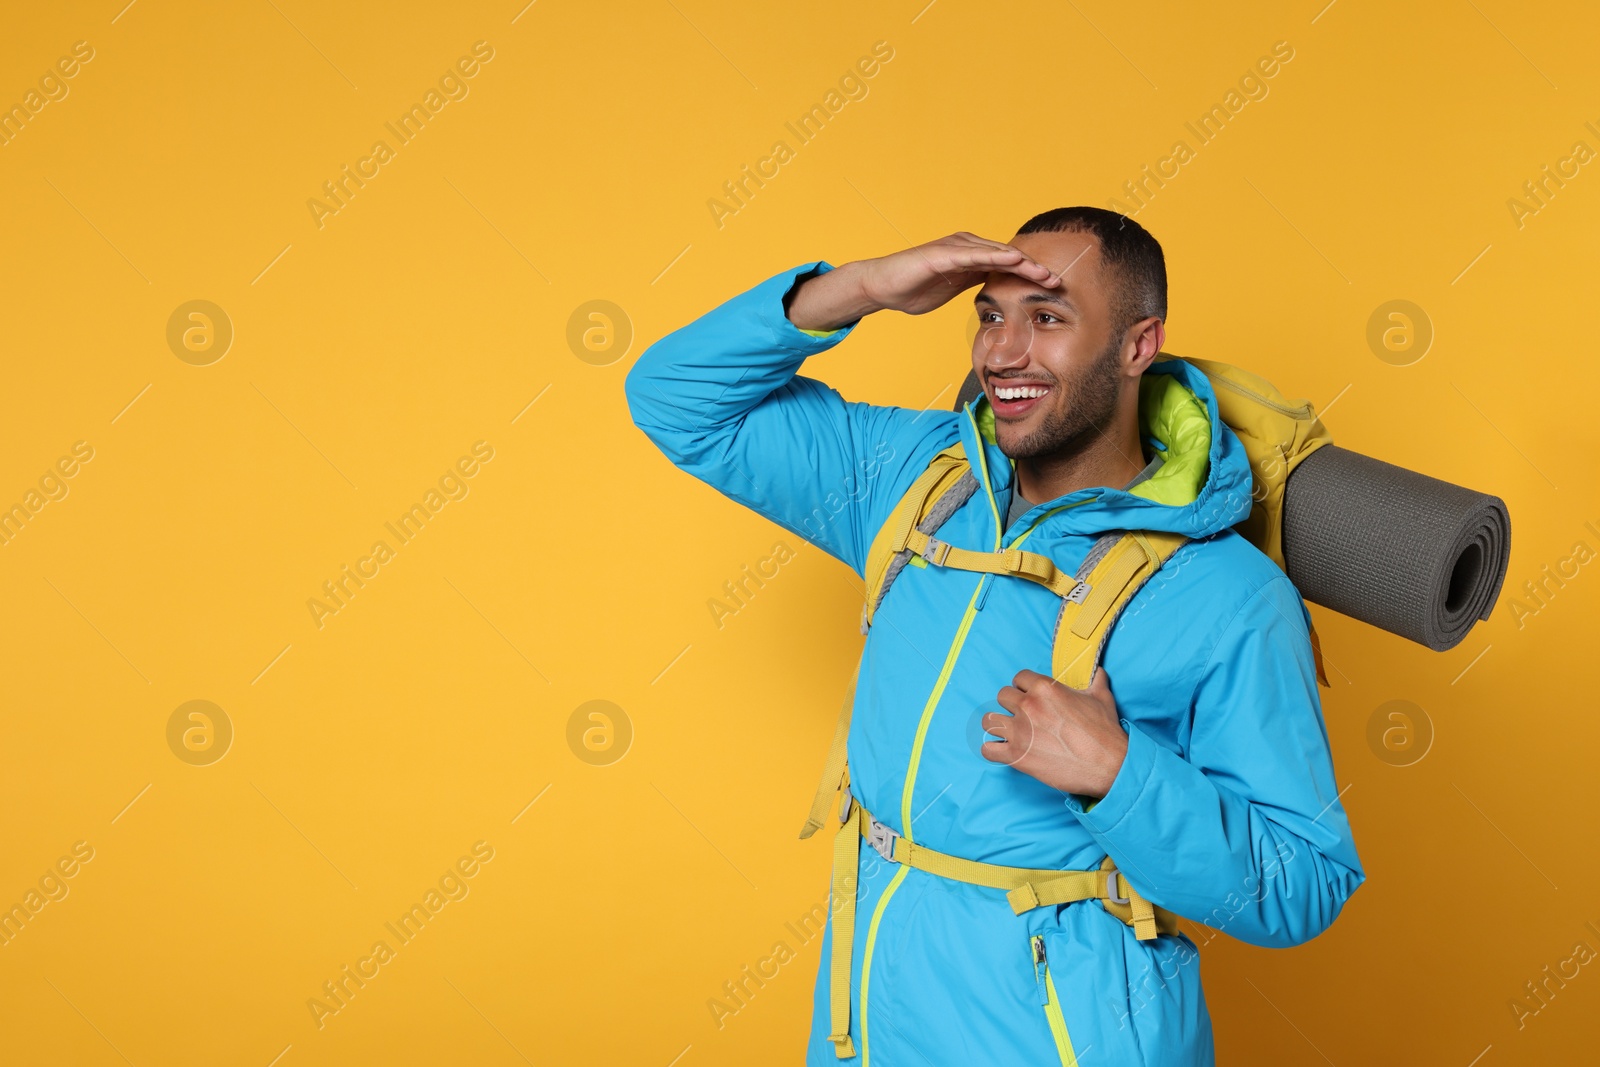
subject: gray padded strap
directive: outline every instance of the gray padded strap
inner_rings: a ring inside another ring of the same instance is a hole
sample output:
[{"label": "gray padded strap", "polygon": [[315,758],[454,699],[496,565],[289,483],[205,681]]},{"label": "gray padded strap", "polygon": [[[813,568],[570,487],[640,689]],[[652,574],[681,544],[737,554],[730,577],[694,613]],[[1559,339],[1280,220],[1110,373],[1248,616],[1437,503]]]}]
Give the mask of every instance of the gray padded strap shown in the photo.
[{"label": "gray padded strap", "polygon": [[1118,531],[1104,533],[1091,547],[1083,562],[1077,570],[1074,576],[1081,582],[1086,580],[1088,575],[1122,537],[1126,531]]},{"label": "gray padded strap", "polygon": [[[1073,576],[1081,583],[1085,582],[1090,572],[1122,538],[1126,531],[1115,530],[1105,533],[1094,542],[1085,558]],[[1052,632],[1053,637],[1059,634],[1068,599],[1063,598]],[[1104,644],[1111,631],[1109,626],[1102,636],[1100,645],[1094,652],[1097,665],[1103,652]]]},{"label": "gray padded strap", "polygon": [[[917,530],[930,536],[934,535],[949,517],[972,497],[978,488],[977,481],[969,467],[953,486],[938,499],[925,518],[916,526]],[[902,550],[892,558],[873,608],[875,614],[893,582],[914,553],[908,548]],[[867,625],[864,621],[863,633],[867,632]]]}]

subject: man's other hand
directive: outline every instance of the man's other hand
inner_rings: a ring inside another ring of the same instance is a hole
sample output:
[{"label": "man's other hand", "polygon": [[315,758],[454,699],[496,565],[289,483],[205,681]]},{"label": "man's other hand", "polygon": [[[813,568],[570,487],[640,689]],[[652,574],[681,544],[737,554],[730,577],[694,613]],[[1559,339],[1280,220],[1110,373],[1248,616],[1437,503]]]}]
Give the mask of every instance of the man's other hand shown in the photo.
[{"label": "man's other hand", "polygon": [[982,718],[982,729],[1001,740],[984,742],[980,753],[990,761],[1006,764],[1064,792],[1099,798],[1107,794],[1126,755],[1128,739],[1120,724],[1106,671],[1098,668],[1088,688],[1080,691],[1028,669],[1017,674],[1012,685],[1000,689],[996,700],[1011,714],[989,713]]}]

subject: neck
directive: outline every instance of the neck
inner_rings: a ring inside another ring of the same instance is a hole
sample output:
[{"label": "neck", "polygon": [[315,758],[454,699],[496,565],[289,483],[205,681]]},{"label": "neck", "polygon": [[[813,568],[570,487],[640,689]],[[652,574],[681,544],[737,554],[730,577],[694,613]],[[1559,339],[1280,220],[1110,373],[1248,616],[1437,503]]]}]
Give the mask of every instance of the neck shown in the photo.
[{"label": "neck", "polygon": [[1135,417],[1119,419],[1115,425],[1103,431],[1090,429],[1087,437],[1073,442],[1053,453],[1016,459],[1015,464],[1018,490],[1026,501],[1041,503],[1090,487],[1121,487],[1133,479],[1145,465]]}]

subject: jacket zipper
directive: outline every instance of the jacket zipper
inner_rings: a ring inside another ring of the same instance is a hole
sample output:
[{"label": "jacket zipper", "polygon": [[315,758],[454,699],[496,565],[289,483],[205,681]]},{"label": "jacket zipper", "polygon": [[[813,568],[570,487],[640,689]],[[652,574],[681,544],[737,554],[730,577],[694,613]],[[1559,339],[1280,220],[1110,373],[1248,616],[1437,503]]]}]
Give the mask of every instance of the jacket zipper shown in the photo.
[{"label": "jacket zipper", "polygon": [[[911,804],[922,748],[933,712],[942,695],[987,588],[987,575],[982,575],[968,602],[941,670],[925,704],[914,739],[902,796],[901,831],[907,841],[913,840]],[[861,1067],[870,1067],[869,1000],[872,964],[878,930],[887,906],[910,870],[902,865],[887,885],[876,906],[868,926],[864,947],[859,1012],[861,1039]],[[995,548],[999,550],[1003,532],[997,506],[989,482],[982,444],[983,439],[968,409],[967,417],[979,442],[980,472],[988,500],[996,522]]]},{"label": "jacket zipper", "polygon": [[1078,1067],[1078,1063],[1065,1022],[1056,988],[1049,970],[1043,936],[1035,934],[1031,939],[1034,969],[1040,1000],[1063,1067]]},{"label": "jacket zipper", "polygon": [[[969,600],[939,675],[925,705],[915,737],[902,800],[901,831],[907,841],[913,841],[911,803],[922,747],[933,712],[942,695],[976,614],[981,595],[986,587],[984,581],[990,575],[983,575]],[[911,868],[902,865],[886,887],[875,908],[868,927],[864,950],[859,1013],[861,1038],[861,1067],[870,1067],[869,1004],[872,965],[879,925],[890,901]]]},{"label": "jacket zipper", "polygon": [[[913,840],[911,804],[923,745],[933,713],[945,689],[971,626],[992,582],[992,575],[983,574],[970,597],[939,675],[923,709],[915,736],[902,797],[902,834],[908,842]],[[878,929],[887,906],[910,870],[902,865],[881,895],[869,923],[864,948],[859,1013],[861,1036],[861,1067],[870,1067],[869,1018],[868,1010],[872,963]],[[979,441],[979,461],[982,483],[996,523],[995,550],[1001,550],[1004,531],[988,475],[982,436],[968,410],[967,416]],[[1063,1049],[1062,1062],[1065,1067],[1078,1067],[1057,1006],[1051,1027],[1059,1049]],[[1038,525],[1037,519],[1026,533],[1013,542],[1013,546],[1020,544]],[[1043,961],[1042,939],[1037,939],[1038,960]],[[1053,991],[1047,972],[1044,983]]]}]

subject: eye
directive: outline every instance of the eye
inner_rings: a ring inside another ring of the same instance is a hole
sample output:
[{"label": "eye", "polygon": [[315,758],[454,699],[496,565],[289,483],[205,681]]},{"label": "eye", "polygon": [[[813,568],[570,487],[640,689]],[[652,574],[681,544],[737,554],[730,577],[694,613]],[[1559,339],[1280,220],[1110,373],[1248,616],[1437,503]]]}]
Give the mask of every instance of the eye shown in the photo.
[{"label": "eye", "polygon": [[999,312],[994,310],[987,310],[979,313],[978,316],[980,323],[991,322],[996,320],[990,316],[998,317]]},{"label": "eye", "polygon": [[1063,321],[1049,312],[1040,312],[1038,316],[1042,319],[1047,319],[1056,322]]}]

